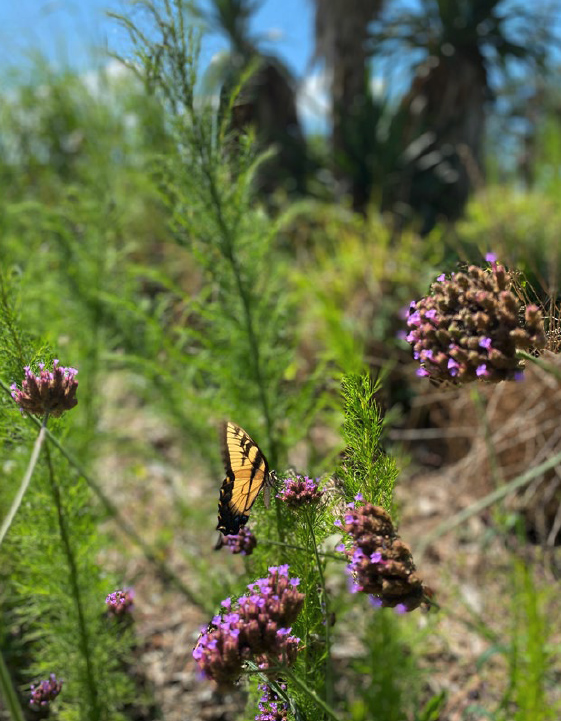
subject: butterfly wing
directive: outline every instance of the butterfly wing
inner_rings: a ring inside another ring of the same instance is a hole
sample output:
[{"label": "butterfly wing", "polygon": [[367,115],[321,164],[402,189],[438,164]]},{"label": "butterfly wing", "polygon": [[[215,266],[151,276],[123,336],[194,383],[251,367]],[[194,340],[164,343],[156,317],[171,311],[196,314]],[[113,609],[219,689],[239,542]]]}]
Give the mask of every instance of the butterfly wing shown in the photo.
[{"label": "butterfly wing", "polygon": [[240,528],[246,524],[249,517],[249,512],[260,490],[269,479],[269,470],[267,460],[257,445],[241,427],[229,421],[222,426],[221,433],[222,450],[226,476],[221,487],[218,508],[218,528],[224,535],[237,534]]}]

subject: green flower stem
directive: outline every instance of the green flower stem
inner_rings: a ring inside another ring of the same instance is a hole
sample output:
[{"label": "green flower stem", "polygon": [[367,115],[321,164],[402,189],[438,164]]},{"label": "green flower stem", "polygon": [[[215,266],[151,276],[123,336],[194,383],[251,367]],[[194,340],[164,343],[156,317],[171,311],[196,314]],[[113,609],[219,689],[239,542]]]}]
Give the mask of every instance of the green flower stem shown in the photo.
[{"label": "green flower stem", "polygon": [[[297,545],[284,542],[280,542],[267,539],[261,539],[260,537],[259,542],[262,545],[284,546],[283,547],[304,552],[309,551],[305,547]],[[323,552],[318,550],[318,555],[325,558],[330,558],[340,562],[348,563],[347,559],[340,554],[333,553],[327,552]]]},{"label": "green flower stem", "polygon": [[288,668],[283,668],[283,674],[287,681],[298,687],[298,688],[310,698],[324,711],[327,716],[335,721],[341,721],[335,710],[331,706],[318,696],[316,692],[308,687],[308,685],[304,682]]},{"label": "green flower stem", "polygon": [[325,678],[326,700],[330,706],[333,698],[333,671],[331,661],[331,651],[330,628],[329,607],[328,598],[323,568],[318,549],[310,508],[305,505],[304,512],[309,532],[320,580],[321,594],[323,598],[325,625],[325,642],[326,646],[325,667]]},{"label": "green flower stem", "polygon": [[550,363],[544,361],[542,357],[537,357],[530,354],[525,351],[519,350],[516,352],[516,356],[527,361],[533,363],[543,370],[549,373],[554,376],[559,380],[561,380],[561,369]]},{"label": "green flower stem", "polygon": [[141,550],[148,561],[157,568],[162,577],[170,581],[191,603],[204,610],[208,610],[206,602],[195,595],[183,582],[179,577],[150,547],[141,537],[130,523],[124,519],[117,507],[107,496],[96,481],[90,476],[86,472],[74,456],[59,442],[57,438],[47,431],[48,440],[53,444],[75,469],[79,475],[83,478],[101,502],[108,514],[118,523],[119,529],[125,533]]},{"label": "green flower stem", "polygon": [[2,699],[8,711],[11,721],[24,721],[24,716],[14,687],[8,670],[1,652],[0,653],[0,699]]},{"label": "green flower stem", "polygon": [[[0,528],[0,547],[22,501],[31,480],[47,431],[46,426],[49,415],[48,411],[44,417],[40,427],[39,433],[35,442],[26,472],[23,478],[18,491],[10,509]],[[38,424],[39,422],[35,419]]]},{"label": "green flower stem", "polygon": [[92,721],[100,720],[102,712],[100,705],[95,675],[92,663],[89,632],[84,612],[78,570],[61,499],[60,490],[55,478],[48,445],[45,447],[46,453],[50,484],[56,508],[60,536],[68,564],[73,599],[75,604],[80,632],[78,642],[81,652],[86,664],[86,671],[88,691]]},{"label": "green flower stem", "polygon": [[494,491],[445,521],[435,528],[431,533],[426,535],[417,546],[416,559],[420,560],[429,545],[437,539],[449,532],[486,508],[526,485],[535,478],[548,470],[561,463],[561,451],[548,460],[524,473],[498,488]]}]

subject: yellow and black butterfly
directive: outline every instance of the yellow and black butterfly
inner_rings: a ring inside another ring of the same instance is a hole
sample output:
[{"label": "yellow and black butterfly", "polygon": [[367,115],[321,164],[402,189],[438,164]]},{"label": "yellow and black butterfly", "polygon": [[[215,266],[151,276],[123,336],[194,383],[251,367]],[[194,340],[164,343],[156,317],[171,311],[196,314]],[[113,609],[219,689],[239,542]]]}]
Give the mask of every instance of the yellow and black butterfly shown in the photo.
[{"label": "yellow and black butterfly", "polygon": [[270,472],[266,457],[244,429],[229,420],[221,427],[221,438],[222,452],[226,475],[221,487],[218,508],[218,522],[217,529],[225,535],[237,534],[249,519],[249,512],[260,490],[265,486],[265,505],[268,506],[270,488],[275,479],[274,471]]}]

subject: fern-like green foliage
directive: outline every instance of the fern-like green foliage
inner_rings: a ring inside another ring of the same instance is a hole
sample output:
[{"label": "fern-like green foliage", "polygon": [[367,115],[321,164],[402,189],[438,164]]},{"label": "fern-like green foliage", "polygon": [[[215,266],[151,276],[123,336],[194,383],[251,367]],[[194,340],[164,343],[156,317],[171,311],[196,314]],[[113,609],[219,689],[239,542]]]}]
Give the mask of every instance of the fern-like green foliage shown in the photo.
[{"label": "fern-like green foliage", "polygon": [[[253,181],[256,171],[266,156],[256,154],[252,132],[240,133],[230,129],[231,113],[241,86],[255,68],[252,64],[217,112],[211,101],[198,93],[200,35],[186,20],[190,4],[180,0],[162,3],[140,0],[134,4],[153,29],[149,34],[128,17],[117,17],[131,36],[136,56],[131,65],[164,106],[176,152],[158,157],[153,168],[168,210],[173,238],[195,265],[200,276],[199,286],[179,290],[171,305],[181,308],[181,322],[166,328],[183,359],[182,368],[172,367],[175,379],[179,373],[183,388],[193,389],[204,401],[205,417],[231,417],[261,442],[273,468],[286,460],[286,449],[304,434],[324,400],[314,376],[308,383],[294,380],[298,375],[295,352],[298,341],[297,314],[292,300],[285,263],[274,241],[283,218],[273,221],[257,201]],[[161,274],[158,280],[170,288],[170,279]]]},{"label": "fern-like green foliage", "polygon": [[344,460],[337,472],[344,482],[346,500],[351,501],[358,492],[362,493],[365,499],[390,511],[392,510],[393,489],[397,478],[397,468],[394,460],[383,452],[380,445],[383,423],[375,399],[379,385],[373,382],[368,374],[346,376],[341,384],[345,410],[345,418],[343,426],[343,434],[346,446]]},{"label": "fern-like green foliage", "polygon": [[512,586],[512,624],[509,643],[506,647],[506,657],[508,661],[510,681],[498,714],[499,719],[518,721],[552,721],[559,717],[560,703],[551,703],[551,694],[556,684],[550,670],[554,649],[550,644],[551,632],[547,609],[547,593],[537,587],[530,568],[521,560],[513,559],[511,578]]}]

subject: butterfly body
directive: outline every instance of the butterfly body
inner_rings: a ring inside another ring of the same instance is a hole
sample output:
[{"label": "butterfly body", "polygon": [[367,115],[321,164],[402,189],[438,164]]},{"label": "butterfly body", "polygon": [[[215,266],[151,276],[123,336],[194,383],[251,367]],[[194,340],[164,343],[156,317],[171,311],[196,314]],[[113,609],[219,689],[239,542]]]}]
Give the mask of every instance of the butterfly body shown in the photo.
[{"label": "butterfly body", "polygon": [[222,452],[226,475],[221,487],[218,508],[218,524],[217,529],[225,535],[237,534],[249,519],[249,512],[257,496],[262,488],[269,486],[274,478],[274,473],[270,472],[266,458],[258,446],[242,428],[229,420],[221,427],[221,438]]}]

